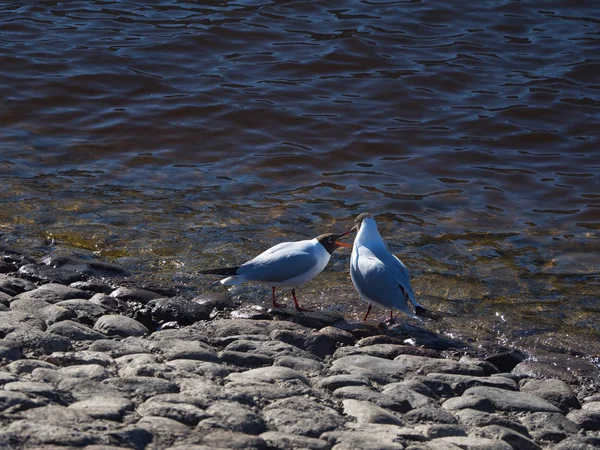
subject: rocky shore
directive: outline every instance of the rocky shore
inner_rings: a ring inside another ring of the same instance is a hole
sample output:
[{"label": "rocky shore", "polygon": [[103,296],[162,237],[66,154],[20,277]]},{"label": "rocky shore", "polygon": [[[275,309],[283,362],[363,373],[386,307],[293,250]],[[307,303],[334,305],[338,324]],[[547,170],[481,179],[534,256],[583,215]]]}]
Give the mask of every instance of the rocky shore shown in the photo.
[{"label": "rocky shore", "polygon": [[0,449],[18,449],[213,449],[408,449],[523,449],[590,450],[600,448],[600,372],[598,365],[576,355],[568,355],[569,364],[547,364],[518,349],[450,340],[418,325],[347,322],[342,316],[320,312],[302,313],[235,304],[226,294],[209,293],[192,298],[182,298],[176,288],[131,284],[122,268],[98,261],[66,257],[49,257],[39,261],[9,250],[0,250]]}]

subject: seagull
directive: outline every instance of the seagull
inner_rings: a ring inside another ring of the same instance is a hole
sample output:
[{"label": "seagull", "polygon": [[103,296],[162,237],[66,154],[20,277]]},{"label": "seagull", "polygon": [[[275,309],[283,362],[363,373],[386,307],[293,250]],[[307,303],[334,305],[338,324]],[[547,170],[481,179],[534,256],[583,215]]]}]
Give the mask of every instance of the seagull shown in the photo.
[{"label": "seagull", "polygon": [[390,320],[393,320],[393,308],[397,309],[412,317],[421,316],[433,318],[439,318],[438,314],[424,308],[417,303],[410,281],[408,271],[404,264],[388,250],[378,231],[376,221],[370,213],[361,213],[355,220],[355,225],[351,230],[358,230],[352,250],[350,264],[350,273],[352,281],[361,298],[368,303],[368,309],[362,321],[366,320],[374,304],[390,310]]},{"label": "seagull", "polygon": [[275,245],[257,256],[253,259],[239,266],[200,271],[204,274],[225,275],[228,276],[219,281],[226,286],[250,282],[265,284],[272,287],[272,304],[276,309],[282,306],[275,301],[275,287],[292,287],[292,295],[296,311],[311,311],[307,309],[301,308],[296,297],[295,288],[311,280],[323,270],[328,263],[333,252],[340,247],[350,247],[352,245],[336,241],[341,237],[352,232],[351,230],[340,234],[328,233],[320,235],[313,239],[291,242],[286,242]]}]

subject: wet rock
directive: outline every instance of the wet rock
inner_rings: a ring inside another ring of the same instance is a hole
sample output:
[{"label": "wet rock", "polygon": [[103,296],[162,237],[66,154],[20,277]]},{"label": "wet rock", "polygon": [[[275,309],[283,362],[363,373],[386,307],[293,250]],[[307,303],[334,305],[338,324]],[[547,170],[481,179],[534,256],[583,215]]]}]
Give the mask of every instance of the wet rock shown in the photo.
[{"label": "wet rock", "polygon": [[413,355],[434,358],[440,358],[439,352],[423,348],[406,345],[393,344],[389,343],[383,343],[379,344],[367,345],[352,347],[342,347],[337,350],[334,356],[336,358],[353,355],[364,354],[387,359],[393,359],[401,355]]},{"label": "wet rock", "polygon": [[143,416],[155,416],[168,418],[189,426],[195,426],[203,419],[211,416],[203,410],[194,405],[185,403],[177,403],[153,400],[153,398],[149,398],[149,399],[137,408],[136,407],[136,412]]},{"label": "wet rock", "polygon": [[202,306],[210,312],[214,309],[223,310],[234,307],[233,301],[231,299],[228,295],[224,293],[220,293],[208,292],[195,297],[191,301],[197,304]]},{"label": "wet rock", "polygon": [[366,377],[373,381],[383,384],[402,379],[404,374],[407,370],[406,365],[398,361],[392,361],[387,359],[375,357],[367,355],[356,355],[343,357],[335,360],[329,369],[333,373],[343,373],[358,376]]},{"label": "wet rock", "polygon": [[527,357],[527,355],[520,351],[515,349],[511,349],[504,352],[498,353],[489,356],[484,360],[490,363],[497,367],[500,372],[511,372],[515,366],[524,361]]},{"label": "wet rock", "polygon": [[432,406],[423,406],[425,407],[416,408],[409,411],[403,416],[407,423],[416,424],[456,424],[457,421],[453,414],[445,410]]},{"label": "wet rock", "polygon": [[266,337],[270,335],[272,331],[280,329],[295,330],[302,330],[305,328],[293,323],[277,321],[263,320],[256,320],[240,319],[236,320],[224,319],[213,321],[209,325],[214,338],[232,338],[236,340],[241,336],[246,335],[260,335]]},{"label": "wet rock", "polygon": [[137,302],[145,305],[152,300],[157,299],[163,297],[161,294],[148,290],[140,288],[123,287],[119,287],[119,288],[111,292],[110,296],[120,301],[131,302]]},{"label": "wet rock", "polygon": [[322,389],[335,390],[342,387],[351,386],[369,386],[370,384],[368,378],[363,376],[345,375],[333,375],[320,380],[317,385]]},{"label": "wet rock", "polygon": [[278,449],[309,450],[330,450],[331,448],[330,444],[326,441],[321,439],[313,438],[303,436],[289,435],[291,434],[272,431],[267,431],[269,432],[262,433],[259,437],[265,441],[269,447]]},{"label": "wet rock", "polygon": [[92,304],[94,304],[102,308],[106,311],[116,311],[123,307],[122,302],[121,302],[115,298],[110,296],[103,293],[97,293],[90,298],[89,301]]},{"label": "wet rock", "polygon": [[200,428],[208,430],[218,428],[251,435],[257,435],[266,431],[266,424],[262,418],[247,407],[243,406],[238,403],[222,401],[212,405],[205,411],[213,416],[203,420],[197,425]]},{"label": "wet rock", "polygon": [[175,383],[165,380],[157,378],[139,376],[137,377],[108,378],[101,383],[115,388],[122,393],[125,397],[134,398],[139,401],[142,401],[153,396],[166,393],[174,393],[179,392],[179,388]]},{"label": "wet rock", "polygon": [[522,412],[534,412],[538,411],[547,412],[561,412],[558,408],[547,401],[535,395],[522,392],[516,392],[490,387],[476,386],[466,390],[463,396],[480,398],[489,400],[493,405],[495,409],[503,411]]},{"label": "wet rock", "polygon": [[548,401],[565,413],[574,408],[579,409],[581,406],[575,394],[568,384],[563,381],[555,379],[540,380],[538,379],[525,379],[520,384],[520,389],[522,392],[526,392],[534,394]]},{"label": "wet rock", "polygon": [[4,274],[0,274],[0,291],[14,297],[15,296],[21,293],[35,289],[37,286],[32,282],[24,279],[6,275]]},{"label": "wet rock", "polygon": [[151,320],[155,323],[159,324],[174,321],[181,325],[189,325],[202,320],[208,320],[212,309],[205,305],[197,303],[193,300],[187,299],[180,297],[172,298],[160,298],[148,300],[147,304],[150,308]]},{"label": "wet rock", "polygon": [[266,407],[263,412],[264,418],[270,428],[280,432],[311,437],[318,437],[323,433],[340,427],[344,422],[342,417],[333,409],[322,405],[304,397],[293,397],[276,401]]},{"label": "wet rock", "polygon": [[457,395],[462,395],[468,388],[476,386],[484,386],[493,387],[510,390],[517,391],[517,384],[512,380],[506,378],[494,377],[478,377],[466,375],[439,373],[429,373],[427,377],[439,380],[449,384]]},{"label": "wet rock", "polygon": [[562,441],[570,435],[576,435],[579,429],[579,426],[559,413],[536,412],[520,417],[520,420],[527,429],[530,435],[537,440],[541,441],[558,442]]},{"label": "wet rock", "polygon": [[91,294],[98,294],[96,293],[104,294],[108,294],[114,290],[111,286],[106,283],[100,281],[94,280],[88,280],[84,281],[78,281],[70,284],[69,286],[73,288],[85,291]]},{"label": "wet rock", "polygon": [[342,400],[345,415],[352,417],[356,420],[357,423],[375,423],[384,424],[403,425],[400,419],[384,409],[368,401],[363,401],[350,399]]},{"label": "wet rock", "polygon": [[13,341],[9,340],[0,339],[0,362],[5,364],[8,362],[17,360],[22,358],[23,356],[21,349],[18,343]]},{"label": "wet rock", "polygon": [[526,436],[511,429],[496,425],[488,425],[474,430],[473,434],[474,436],[492,439],[499,439],[508,443],[514,448],[525,450],[540,450],[539,446]]},{"label": "wet rock", "polygon": [[49,266],[100,278],[118,276],[124,276],[128,275],[127,271],[122,267],[108,263],[75,256],[54,255],[50,255],[43,258],[41,262]]},{"label": "wet rock", "polygon": [[94,325],[94,329],[108,336],[120,336],[124,337],[129,336],[142,336],[150,333],[148,329],[143,325],[135,320],[125,316],[117,315],[104,315],[99,318]]},{"label": "wet rock", "polygon": [[47,331],[54,334],[65,337],[73,341],[84,341],[104,339],[105,336],[82,324],[69,320],[64,320],[50,326]]},{"label": "wet rock", "polygon": [[401,355],[393,359],[403,365],[409,370],[421,374],[425,374],[437,372],[442,373],[448,373],[468,375],[482,376],[484,375],[484,371],[481,367],[471,364],[462,363],[446,359],[440,359],[411,355]]},{"label": "wet rock", "polygon": [[13,331],[6,336],[6,340],[15,341],[26,353],[30,352],[36,354],[44,353],[46,354],[50,354],[54,352],[65,351],[71,347],[71,342],[68,338],[51,333],[29,328],[20,328]]},{"label": "wet rock", "polygon": [[347,386],[336,389],[333,393],[335,397],[345,399],[351,399],[371,402],[381,407],[395,412],[404,413],[411,410],[412,406],[406,398],[393,397],[386,395],[366,386]]},{"label": "wet rock", "polygon": [[121,421],[126,413],[132,411],[134,407],[133,402],[123,397],[106,395],[106,396],[92,397],[88,399],[79,401],[71,404],[67,408],[83,412],[89,416],[96,419],[103,419],[113,421]]},{"label": "wet rock", "polygon": [[87,277],[83,274],[60,268],[55,268],[42,264],[31,263],[20,267],[18,271],[19,276],[35,282],[48,283],[56,283],[66,285],[78,281],[84,281]]},{"label": "wet rock", "polygon": [[521,377],[526,377],[544,379],[558,379],[570,384],[574,384],[578,383],[577,378],[569,371],[565,368],[547,363],[532,361],[524,361],[515,366],[511,372],[512,373]]}]

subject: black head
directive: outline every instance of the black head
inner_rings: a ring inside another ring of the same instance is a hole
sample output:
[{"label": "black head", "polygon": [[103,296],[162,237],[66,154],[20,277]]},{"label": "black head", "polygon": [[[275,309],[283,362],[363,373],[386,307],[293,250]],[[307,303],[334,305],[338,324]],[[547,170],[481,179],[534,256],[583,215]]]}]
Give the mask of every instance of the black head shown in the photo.
[{"label": "black head", "polygon": [[337,242],[338,239],[347,234],[351,232],[350,231],[338,234],[330,233],[322,234],[316,238],[331,255],[338,247],[351,247],[351,245],[345,243]]},{"label": "black head", "polygon": [[352,230],[356,230],[356,231],[360,230],[360,227],[363,221],[364,220],[368,218],[373,217],[372,214],[368,213],[362,213],[358,215],[355,220],[355,224]]}]

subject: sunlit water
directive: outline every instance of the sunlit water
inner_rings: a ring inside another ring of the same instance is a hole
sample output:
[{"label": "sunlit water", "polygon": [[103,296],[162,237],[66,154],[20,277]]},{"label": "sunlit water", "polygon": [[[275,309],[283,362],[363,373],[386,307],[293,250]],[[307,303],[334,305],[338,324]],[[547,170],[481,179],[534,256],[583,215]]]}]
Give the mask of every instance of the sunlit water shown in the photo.
[{"label": "sunlit water", "polygon": [[[595,3],[513,1],[477,2],[387,1],[299,2],[185,2],[172,0],[144,4],[110,1],[50,2],[4,2],[0,7],[0,238],[3,243],[39,256],[49,252],[81,252],[124,265],[138,276],[162,282],[174,281],[192,292],[223,289],[197,270],[240,263],[276,243],[349,228],[358,212],[374,213],[389,246],[410,268],[415,289],[423,305],[458,315],[430,328],[465,339],[479,338],[532,347],[569,348],[600,355],[600,244],[600,137],[600,10]],[[353,289],[348,273],[348,251],[342,250],[319,277],[300,290],[302,304],[340,312],[354,319],[362,316],[365,307]],[[235,297],[249,302],[269,302],[269,289],[249,286],[234,289]]]}]

